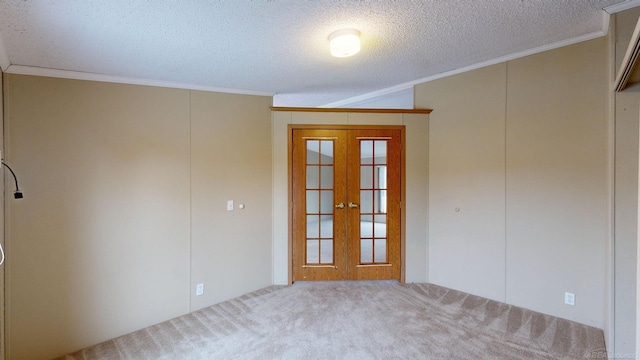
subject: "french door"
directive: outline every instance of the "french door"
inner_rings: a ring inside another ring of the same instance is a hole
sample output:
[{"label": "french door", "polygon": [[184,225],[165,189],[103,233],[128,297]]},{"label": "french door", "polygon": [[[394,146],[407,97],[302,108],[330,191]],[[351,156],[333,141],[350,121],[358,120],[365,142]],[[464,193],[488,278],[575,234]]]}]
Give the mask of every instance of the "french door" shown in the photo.
[{"label": "french door", "polygon": [[401,259],[401,177],[402,155],[402,131],[399,127],[377,129],[363,128],[321,129],[292,129],[292,204],[293,240],[292,251],[293,280],[359,280],[400,279]]}]

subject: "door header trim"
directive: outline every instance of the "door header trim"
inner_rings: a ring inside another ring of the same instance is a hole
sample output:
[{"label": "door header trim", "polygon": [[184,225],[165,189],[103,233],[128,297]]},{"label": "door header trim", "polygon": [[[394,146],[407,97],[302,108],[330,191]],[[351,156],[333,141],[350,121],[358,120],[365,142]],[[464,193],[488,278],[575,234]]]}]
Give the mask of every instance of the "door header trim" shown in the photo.
[{"label": "door header trim", "polygon": [[360,108],[321,108],[299,107],[274,107],[270,107],[271,111],[296,112],[337,112],[360,113],[390,113],[413,114],[430,114],[432,111],[432,109],[382,109]]},{"label": "door header trim", "polygon": [[407,127],[404,125],[347,125],[349,124],[341,125],[337,124],[335,125],[293,124],[288,124],[288,129],[290,133],[293,130],[302,130],[306,129],[317,130],[403,130]]}]

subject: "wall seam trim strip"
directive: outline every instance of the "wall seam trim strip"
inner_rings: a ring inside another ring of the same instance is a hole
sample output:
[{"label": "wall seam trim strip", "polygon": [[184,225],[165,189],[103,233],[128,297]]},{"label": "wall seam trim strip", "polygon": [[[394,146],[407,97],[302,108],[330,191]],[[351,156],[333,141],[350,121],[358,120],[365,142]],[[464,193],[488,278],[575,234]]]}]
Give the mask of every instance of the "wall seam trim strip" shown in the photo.
[{"label": "wall seam trim strip", "polygon": [[508,218],[507,211],[507,150],[507,134],[508,96],[508,84],[509,64],[508,60],[505,64],[505,80],[504,97],[505,101],[504,108],[504,302],[507,303],[507,279],[508,275],[507,270],[507,249],[508,245],[507,238],[507,222]]},{"label": "wall seam trim strip", "polygon": [[192,279],[193,257],[193,236],[192,232],[193,228],[193,204],[192,187],[193,183],[192,176],[192,116],[191,112],[192,104],[192,91],[188,89],[187,110],[188,132],[188,168],[189,190],[189,257],[188,280],[188,312],[191,313],[193,309],[192,302],[192,293],[191,289]]}]

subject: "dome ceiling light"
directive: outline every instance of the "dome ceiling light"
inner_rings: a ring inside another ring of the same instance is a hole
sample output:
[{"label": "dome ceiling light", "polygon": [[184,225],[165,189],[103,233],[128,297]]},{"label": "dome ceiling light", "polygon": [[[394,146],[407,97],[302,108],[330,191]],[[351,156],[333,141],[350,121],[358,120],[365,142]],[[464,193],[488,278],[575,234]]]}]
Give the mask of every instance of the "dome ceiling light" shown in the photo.
[{"label": "dome ceiling light", "polygon": [[329,36],[330,46],[330,50],[331,54],[335,57],[348,57],[354,55],[360,51],[360,31],[353,29],[344,29],[333,32]]}]

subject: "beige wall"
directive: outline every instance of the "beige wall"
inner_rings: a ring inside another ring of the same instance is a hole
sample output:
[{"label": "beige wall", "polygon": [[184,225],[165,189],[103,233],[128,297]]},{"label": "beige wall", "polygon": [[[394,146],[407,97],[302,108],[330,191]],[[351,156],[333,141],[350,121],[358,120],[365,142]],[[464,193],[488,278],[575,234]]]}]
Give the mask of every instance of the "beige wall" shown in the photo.
[{"label": "beige wall", "polygon": [[[507,302],[527,308],[540,311],[603,328],[605,309],[606,253],[608,241],[608,221],[607,104],[609,85],[607,66],[607,43],[605,37],[579,44],[509,62],[508,66],[507,153]],[[563,303],[564,291],[576,293],[576,306],[568,306]]]},{"label": "beige wall", "polygon": [[469,292],[500,301],[505,301],[505,127],[506,64],[500,64],[456,76],[438,80],[416,87],[416,100],[423,106],[434,107],[430,117],[429,158],[429,282]]},{"label": "beige wall", "polygon": [[406,247],[406,282],[425,282],[427,278],[427,236],[428,196],[427,192],[428,180],[428,115],[414,114],[384,114],[312,112],[288,112],[274,111],[272,115],[273,197],[273,284],[287,284],[289,276],[288,219],[288,160],[287,156],[288,148],[287,128],[289,124],[371,125],[406,125],[406,150]]},{"label": "beige wall", "polygon": [[[604,328],[606,280],[605,254],[608,241],[608,219],[607,104],[608,79],[606,39],[601,38],[416,86],[416,107],[432,107],[430,135],[430,223],[430,281],[481,295],[504,300],[508,303]],[[576,305],[572,307],[563,304],[565,290],[576,294]]]},{"label": "beige wall", "polygon": [[[132,331],[270,284],[270,260],[256,260],[255,252],[270,250],[269,216],[261,211],[271,207],[269,196],[259,195],[270,190],[270,171],[258,163],[264,158],[249,152],[268,153],[271,145],[268,130],[262,124],[269,124],[269,98],[193,92],[181,90],[13,75],[5,75],[6,128],[5,141],[6,158],[18,173],[25,196],[24,200],[7,202],[7,315],[8,359],[46,359]],[[222,214],[226,198],[256,195],[244,213]],[[192,299],[195,282],[205,282],[205,297]],[[243,251],[225,252],[230,243],[243,243]],[[255,224],[254,231],[246,231],[239,223]],[[227,224],[220,227],[217,218],[226,215]],[[254,125],[265,132],[261,136],[253,130]],[[244,261],[245,251],[250,254],[248,262]],[[248,139],[252,143],[238,149]],[[250,173],[254,182],[246,181]]]},{"label": "beige wall", "polygon": [[[203,92],[191,92],[191,171],[192,241],[191,279],[192,311],[272,284],[271,257],[271,177],[270,98]],[[193,297],[196,283],[205,283],[205,292],[203,296]],[[226,200],[234,200],[235,211],[226,211]],[[240,203],[246,205],[244,210],[237,208]]]}]

